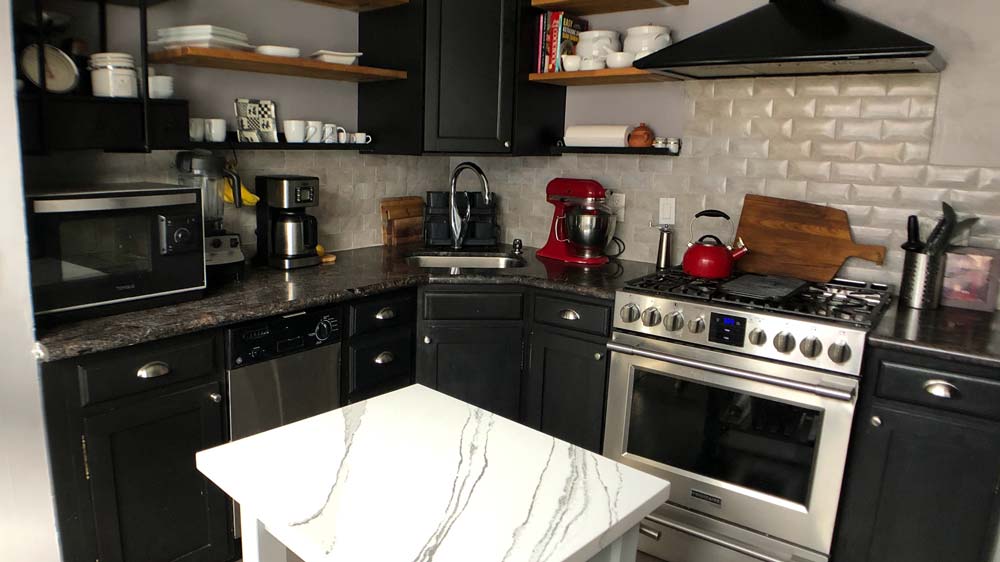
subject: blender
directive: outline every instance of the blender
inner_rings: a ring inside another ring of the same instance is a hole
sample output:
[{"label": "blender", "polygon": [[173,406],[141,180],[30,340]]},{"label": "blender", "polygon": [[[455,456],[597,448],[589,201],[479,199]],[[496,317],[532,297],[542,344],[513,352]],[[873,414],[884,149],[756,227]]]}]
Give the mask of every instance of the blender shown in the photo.
[{"label": "blender", "polygon": [[179,152],[176,157],[176,166],[179,172],[179,181],[182,186],[201,188],[204,220],[206,279],[209,288],[220,286],[234,280],[243,279],[246,258],[242,251],[240,235],[226,232],[223,226],[225,199],[226,179],[231,180],[234,206],[238,208],[242,207],[241,182],[240,177],[234,172],[227,169],[225,159],[210,152],[198,150]]}]

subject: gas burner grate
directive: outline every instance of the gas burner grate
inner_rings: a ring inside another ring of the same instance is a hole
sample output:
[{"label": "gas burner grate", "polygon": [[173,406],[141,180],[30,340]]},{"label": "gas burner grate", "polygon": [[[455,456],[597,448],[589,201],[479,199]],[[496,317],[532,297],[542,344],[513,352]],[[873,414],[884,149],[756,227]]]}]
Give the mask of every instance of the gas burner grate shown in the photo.
[{"label": "gas burner grate", "polygon": [[688,276],[679,269],[672,269],[667,271],[659,272],[628,282],[625,289],[660,296],[672,296],[709,301],[752,309],[793,315],[866,327],[871,327],[881,316],[891,301],[891,293],[887,285],[839,279],[826,283],[811,283],[801,290],[784,299],[775,301],[727,294],[721,288],[724,283],[736,278],[721,280],[708,280]]}]

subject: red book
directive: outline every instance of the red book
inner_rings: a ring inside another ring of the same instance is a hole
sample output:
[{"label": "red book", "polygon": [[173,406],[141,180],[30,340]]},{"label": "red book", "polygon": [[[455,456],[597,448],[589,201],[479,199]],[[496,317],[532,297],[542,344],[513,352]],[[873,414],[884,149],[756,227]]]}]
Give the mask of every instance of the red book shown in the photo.
[{"label": "red book", "polygon": [[565,12],[561,11],[549,12],[548,28],[546,38],[546,49],[548,60],[546,67],[546,72],[556,72],[556,62],[560,53],[560,42],[562,18]]},{"label": "red book", "polygon": [[546,19],[546,14],[544,13],[539,15],[538,22],[537,49],[537,58],[535,72],[539,73],[543,72],[544,66],[545,41]]}]

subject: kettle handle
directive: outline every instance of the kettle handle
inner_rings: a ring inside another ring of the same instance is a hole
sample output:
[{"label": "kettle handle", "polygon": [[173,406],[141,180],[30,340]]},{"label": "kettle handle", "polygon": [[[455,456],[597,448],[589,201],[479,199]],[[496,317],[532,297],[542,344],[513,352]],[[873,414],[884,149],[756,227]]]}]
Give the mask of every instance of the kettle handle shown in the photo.
[{"label": "kettle handle", "polygon": [[718,218],[722,218],[728,221],[731,221],[731,217],[726,213],[720,210],[709,209],[698,212],[695,216],[695,218],[707,217]]},{"label": "kettle handle", "polygon": [[717,245],[721,246],[725,246],[721,240],[716,236],[711,234],[707,234],[700,237],[697,241],[697,243],[701,244],[707,239],[713,240]]}]

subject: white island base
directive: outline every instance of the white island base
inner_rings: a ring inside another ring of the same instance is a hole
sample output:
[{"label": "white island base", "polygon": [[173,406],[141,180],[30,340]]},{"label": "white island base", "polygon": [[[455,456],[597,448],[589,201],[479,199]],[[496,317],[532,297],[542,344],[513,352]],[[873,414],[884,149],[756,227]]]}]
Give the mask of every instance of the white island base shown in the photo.
[{"label": "white island base", "polygon": [[670,483],[418,385],[413,386],[197,454],[197,468],[241,505],[244,562],[286,562],[286,547],[307,562],[635,562],[639,522],[668,499]]}]

